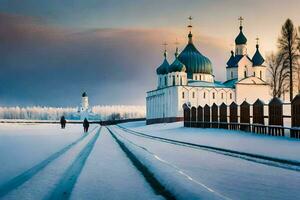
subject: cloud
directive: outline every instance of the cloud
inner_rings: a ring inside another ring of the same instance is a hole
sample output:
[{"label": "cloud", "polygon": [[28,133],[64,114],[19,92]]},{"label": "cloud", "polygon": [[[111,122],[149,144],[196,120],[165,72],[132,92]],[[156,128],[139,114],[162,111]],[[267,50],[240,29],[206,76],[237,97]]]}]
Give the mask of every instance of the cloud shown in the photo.
[{"label": "cloud", "polygon": [[[71,29],[50,25],[37,18],[0,13],[0,23],[2,27],[0,31],[0,96],[2,105],[51,105],[72,106],[79,103],[82,90],[87,91],[91,98],[92,104],[144,104],[146,91],[156,88],[156,78],[155,69],[162,61],[162,42],[166,39],[172,43],[178,35],[178,30],[154,29],[116,29],[104,28],[83,30],[79,29]],[[195,42],[201,51],[210,58],[215,65],[214,71],[218,74],[217,78],[225,68],[225,50],[222,40],[200,35]],[[170,61],[172,61],[174,45],[170,45]],[[181,38],[182,50],[187,38]]]}]

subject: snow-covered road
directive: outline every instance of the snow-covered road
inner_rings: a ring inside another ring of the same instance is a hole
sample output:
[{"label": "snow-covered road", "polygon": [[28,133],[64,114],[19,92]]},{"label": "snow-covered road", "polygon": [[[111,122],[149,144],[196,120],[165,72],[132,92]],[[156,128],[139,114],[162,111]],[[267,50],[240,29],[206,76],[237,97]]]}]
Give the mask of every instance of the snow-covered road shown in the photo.
[{"label": "snow-covered road", "polygon": [[[81,125],[67,125],[67,129],[63,130],[54,124],[45,125],[3,124],[0,128],[0,199],[143,199],[284,199],[298,199],[300,195],[298,187],[300,183],[300,172],[294,169],[260,163],[253,160],[206,150],[153,139],[133,134],[117,126],[100,127],[99,125],[92,125],[88,134],[83,134]],[[246,134],[240,135],[234,132],[226,133],[208,129],[188,129],[182,128],[180,123],[145,126],[142,122],[133,122],[120,125],[141,133],[200,144],[275,157],[297,161],[300,160],[298,155],[289,155],[294,151],[300,150],[297,140],[276,139]],[[266,146],[264,150],[263,145],[273,145],[272,147]],[[285,148],[280,151],[273,148]]]},{"label": "snow-covered road", "polygon": [[[163,142],[131,134],[115,126],[113,130],[125,139],[146,149],[178,170],[182,171],[193,179],[203,184],[198,186],[203,187],[203,185],[224,196],[231,199],[297,199],[300,195],[298,188],[300,184],[300,173],[297,171],[284,169],[238,158],[224,155],[199,149],[195,149]],[[276,144],[279,146],[289,145],[279,157],[284,157],[291,149],[299,148],[290,145],[295,144],[299,141],[281,140],[276,139],[275,141],[271,138],[249,135],[244,134],[240,136],[236,133],[223,136],[215,130],[206,134],[205,131],[211,131],[208,129],[195,129],[194,133],[188,132],[184,132],[182,127],[175,127],[179,123],[163,125],[144,126],[142,122],[134,123],[123,124],[123,126],[152,135],[174,138],[195,143],[205,144],[213,144],[221,143],[225,136],[226,143],[218,146],[240,150],[251,149],[251,153],[259,153],[262,148],[260,145],[255,152],[255,146],[251,148],[244,144],[244,149],[241,144],[235,146],[235,143],[229,141],[234,141],[235,137],[239,137],[242,144],[249,138],[251,145],[256,140],[258,144],[269,143],[274,144],[273,147],[266,147],[266,154],[275,156],[274,152],[267,149],[276,148]],[[297,155],[286,156],[288,158],[292,157],[297,158]],[[204,141],[210,141],[208,143],[202,143]],[[196,135],[196,130],[198,130],[198,135]],[[209,140],[212,137],[214,141]]]},{"label": "snow-covered road", "polygon": [[[155,194],[140,172],[136,169],[117,144],[105,128],[93,125],[88,134],[82,133],[82,127],[77,125],[69,125],[66,130],[59,129],[57,125],[16,125],[9,127],[11,125],[6,125],[0,128],[0,152],[8,153],[4,155],[0,153],[0,159],[4,164],[0,166],[1,175],[0,194],[0,199],[105,199],[162,199],[159,195]],[[10,154],[21,159],[13,165],[14,161],[9,158]],[[10,129],[18,129],[18,134],[12,130]],[[25,154],[18,150],[22,150],[26,149]],[[34,154],[35,150],[40,153]],[[45,144],[42,147],[39,143]],[[24,161],[27,165],[22,165]]]}]

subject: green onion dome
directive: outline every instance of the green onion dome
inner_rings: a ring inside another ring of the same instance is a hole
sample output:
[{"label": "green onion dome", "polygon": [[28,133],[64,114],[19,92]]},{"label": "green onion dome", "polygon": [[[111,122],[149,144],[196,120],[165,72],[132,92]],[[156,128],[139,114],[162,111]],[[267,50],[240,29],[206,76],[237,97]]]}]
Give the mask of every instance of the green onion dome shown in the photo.
[{"label": "green onion dome", "polygon": [[169,71],[169,73],[174,72],[185,72],[186,70],[186,69],[185,65],[178,60],[178,49],[177,47],[175,54],[175,58],[174,62],[170,65],[168,73]]},{"label": "green onion dome", "polygon": [[236,37],[235,42],[236,45],[243,45],[247,43],[247,39],[243,33],[242,31],[243,27],[244,26],[241,26],[239,27],[240,31],[239,35]]},{"label": "green onion dome", "polygon": [[264,62],[265,60],[262,56],[259,51],[259,46],[257,43],[256,47],[256,51],[252,59],[253,65],[254,66],[261,66]]},{"label": "green onion dome", "polygon": [[164,75],[168,73],[169,67],[170,66],[168,62],[166,56],[167,58],[167,53],[165,50],[164,55],[164,60],[163,62],[156,70],[157,75]]},{"label": "green onion dome", "polygon": [[178,60],[186,66],[186,69],[188,78],[192,78],[193,73],[197,73],[212,74],[212,64],[210,60],[199,52],[194,45],[192,40],[192,36],[191,31],[188,36],[189,40],[187,45],[183,51],[182,51],[178,57]]}]

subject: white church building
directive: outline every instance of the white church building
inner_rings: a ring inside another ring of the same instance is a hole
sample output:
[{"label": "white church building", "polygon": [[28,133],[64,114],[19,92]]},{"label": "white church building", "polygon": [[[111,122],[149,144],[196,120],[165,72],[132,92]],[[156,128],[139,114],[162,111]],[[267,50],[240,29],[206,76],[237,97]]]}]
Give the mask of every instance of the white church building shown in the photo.
[{"label": "white church building", "polygon": [[158,80],[156,89],[147,92],[146,103],[146,114],[147,124],[179,121],[183,120],[183,104],[187,103],[188,105],[197,107],[199,106],[211,105],[215,102],[218,106],[223,103],[229,105],[233,102],[240,104],[245,100],[249,103],[254,103],[258,98],[267,103],[272,98],[270,92],[270,87],[266,80],[266,66],[264,66],[264,59],[259,50],[259,43],[256,44],[256,53],[251,57],[247,52],[247,39],[243,32],[243,27],[241,22],[239,29],[239,33],[235,40],[235,51],[231,51],[231,55],[226,65],[226,82],[216,81],[214,78],[212,62],[198,50],[193,42],[193,37],[190,24],[189,26],[190,30],[188,36],[188,44],[180,54],[177,47],[174,60],[170,65],[167,59],[167,53],[165,49],[163,62],[156,70]]}]

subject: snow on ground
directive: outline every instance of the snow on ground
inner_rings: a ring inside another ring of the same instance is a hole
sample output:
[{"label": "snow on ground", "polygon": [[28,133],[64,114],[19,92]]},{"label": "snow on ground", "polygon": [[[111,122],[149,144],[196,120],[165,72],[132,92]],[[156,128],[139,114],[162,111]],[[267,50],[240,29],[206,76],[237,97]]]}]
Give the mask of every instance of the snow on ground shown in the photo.
[{"label": "snow on ground", "polygon": [[111,136],[107,129],[103,127],[99,140],[96,142],[95,147],[89,157],[72,193],[71,199],[90,199],[88,200],[97,199],[162,199],[154,194],[150,186],[145,182],[144,178],[122,151],[119,146]]},{"label": "snow on ground", "polygon": [[50,196],[51,192],[56,189],[55,188],[60,179],[71,164],[78,154],[85,146],[90,140],[94,134],[90,134],[83,139],[83,140],[68,151],[56,159],[51,162],[44,168],[22,185],[5,196],[5,199],[45,199],[45,197]]},{"label": "snow on ground", "polygon": [[132,122],[121,124],[120,125],[127,128],[137,131],[152,135],[198,144],[229,149],[239,151],[268,156],[278,158],[300,161],[300,140],[282,137],[275,137],[240,131],[218,129],[190,128],[183,127],[183,122],[170,123],[162,124],[155,124],[146,126],[144,121],[140,122]]},{"label": "snow on ground", "polygon": [[[288,170],[241,159],[234,157],[226,156],[203,150],[188,148],[184,146],[180,146],[166,143],[141,137],[127,133],[114,126],[114,131],[131,142],[141,146],[151,152],[159,158],[157,162],[148,164],[160,177],[164,176],[162,172],[166,168],[158,161],[163,159],[165,165],[173,167],[174,174],[163,180],[171,181],[174,186],[181,186],[179,190],[183,188],[182,183],[182,172],[187,176],[194,180],[194,185],[189,188],[195,188],[195,184],[201,190],[206,189],[207,192],[216,193],[220,198],[239,199],[295,199],[300,196],[300,192],[298,188],[300,184],[300,173],[296,171]],[[154,125],[146,127],[140,126],[144,122],[135,123],[138,130],[150,133],[151,129],[154,130],[151,134],[171,137],[171,133],[178,138],[199,142],[203,136],[208,142],[210,138],[204,134],[204,136],[194,135],[190,132],[184,132],[186,129],[179,128],[180,123],[169,124],[165,125]],[[219,140],[223,139],[221,134],[211,132],[209,133],[219,135]],[[141,159],[147,161],[147,156],[140,156]],[[226,142],[234,139],[224,137]],[[129,127],[133,128],[133,123],[129,123]],[[227,134],[234,136],[238,136],[238,134]],[[183,136],[179,137],[178,134],[186,134]],[[244,135],[245,138],[254,136]],[[186,136],[191,133],[191,138]],[[226,147],[236,147],[232,145]],[[148,154],[145,150],[144,155]],[[220,141],[218,144],[222,144]]]},{"label": "snow on ground", "polygon": [[[72,199],[162,199],[162,197],[155,194],[151,187],[146,181],[142,174],[138,171],[105,128],[99,129],[99,125],[91,125],[89,134],[84,134],[82,130],[82,125],[67,125],[66,130],[61,130],[59,125],[33,124],[28,125],[22,124],[3,124],[0,128],[0,157],[1,161],[0,170],[0,199],[54,199],[66,198],[64,194],[70,194]],[[73,180],[75,180],[74,185],[71,185]]]},{"label": "snow on ground", "polygon": [[0,129],[0,159],[1,163],[0,168],[0,185],[27,169],[38,163],[44,159],[78,138],[82,135],[83,131],[82,125],[67,125],[66,129],[61,129],[59,124],[54,124],[1,124]]}]

